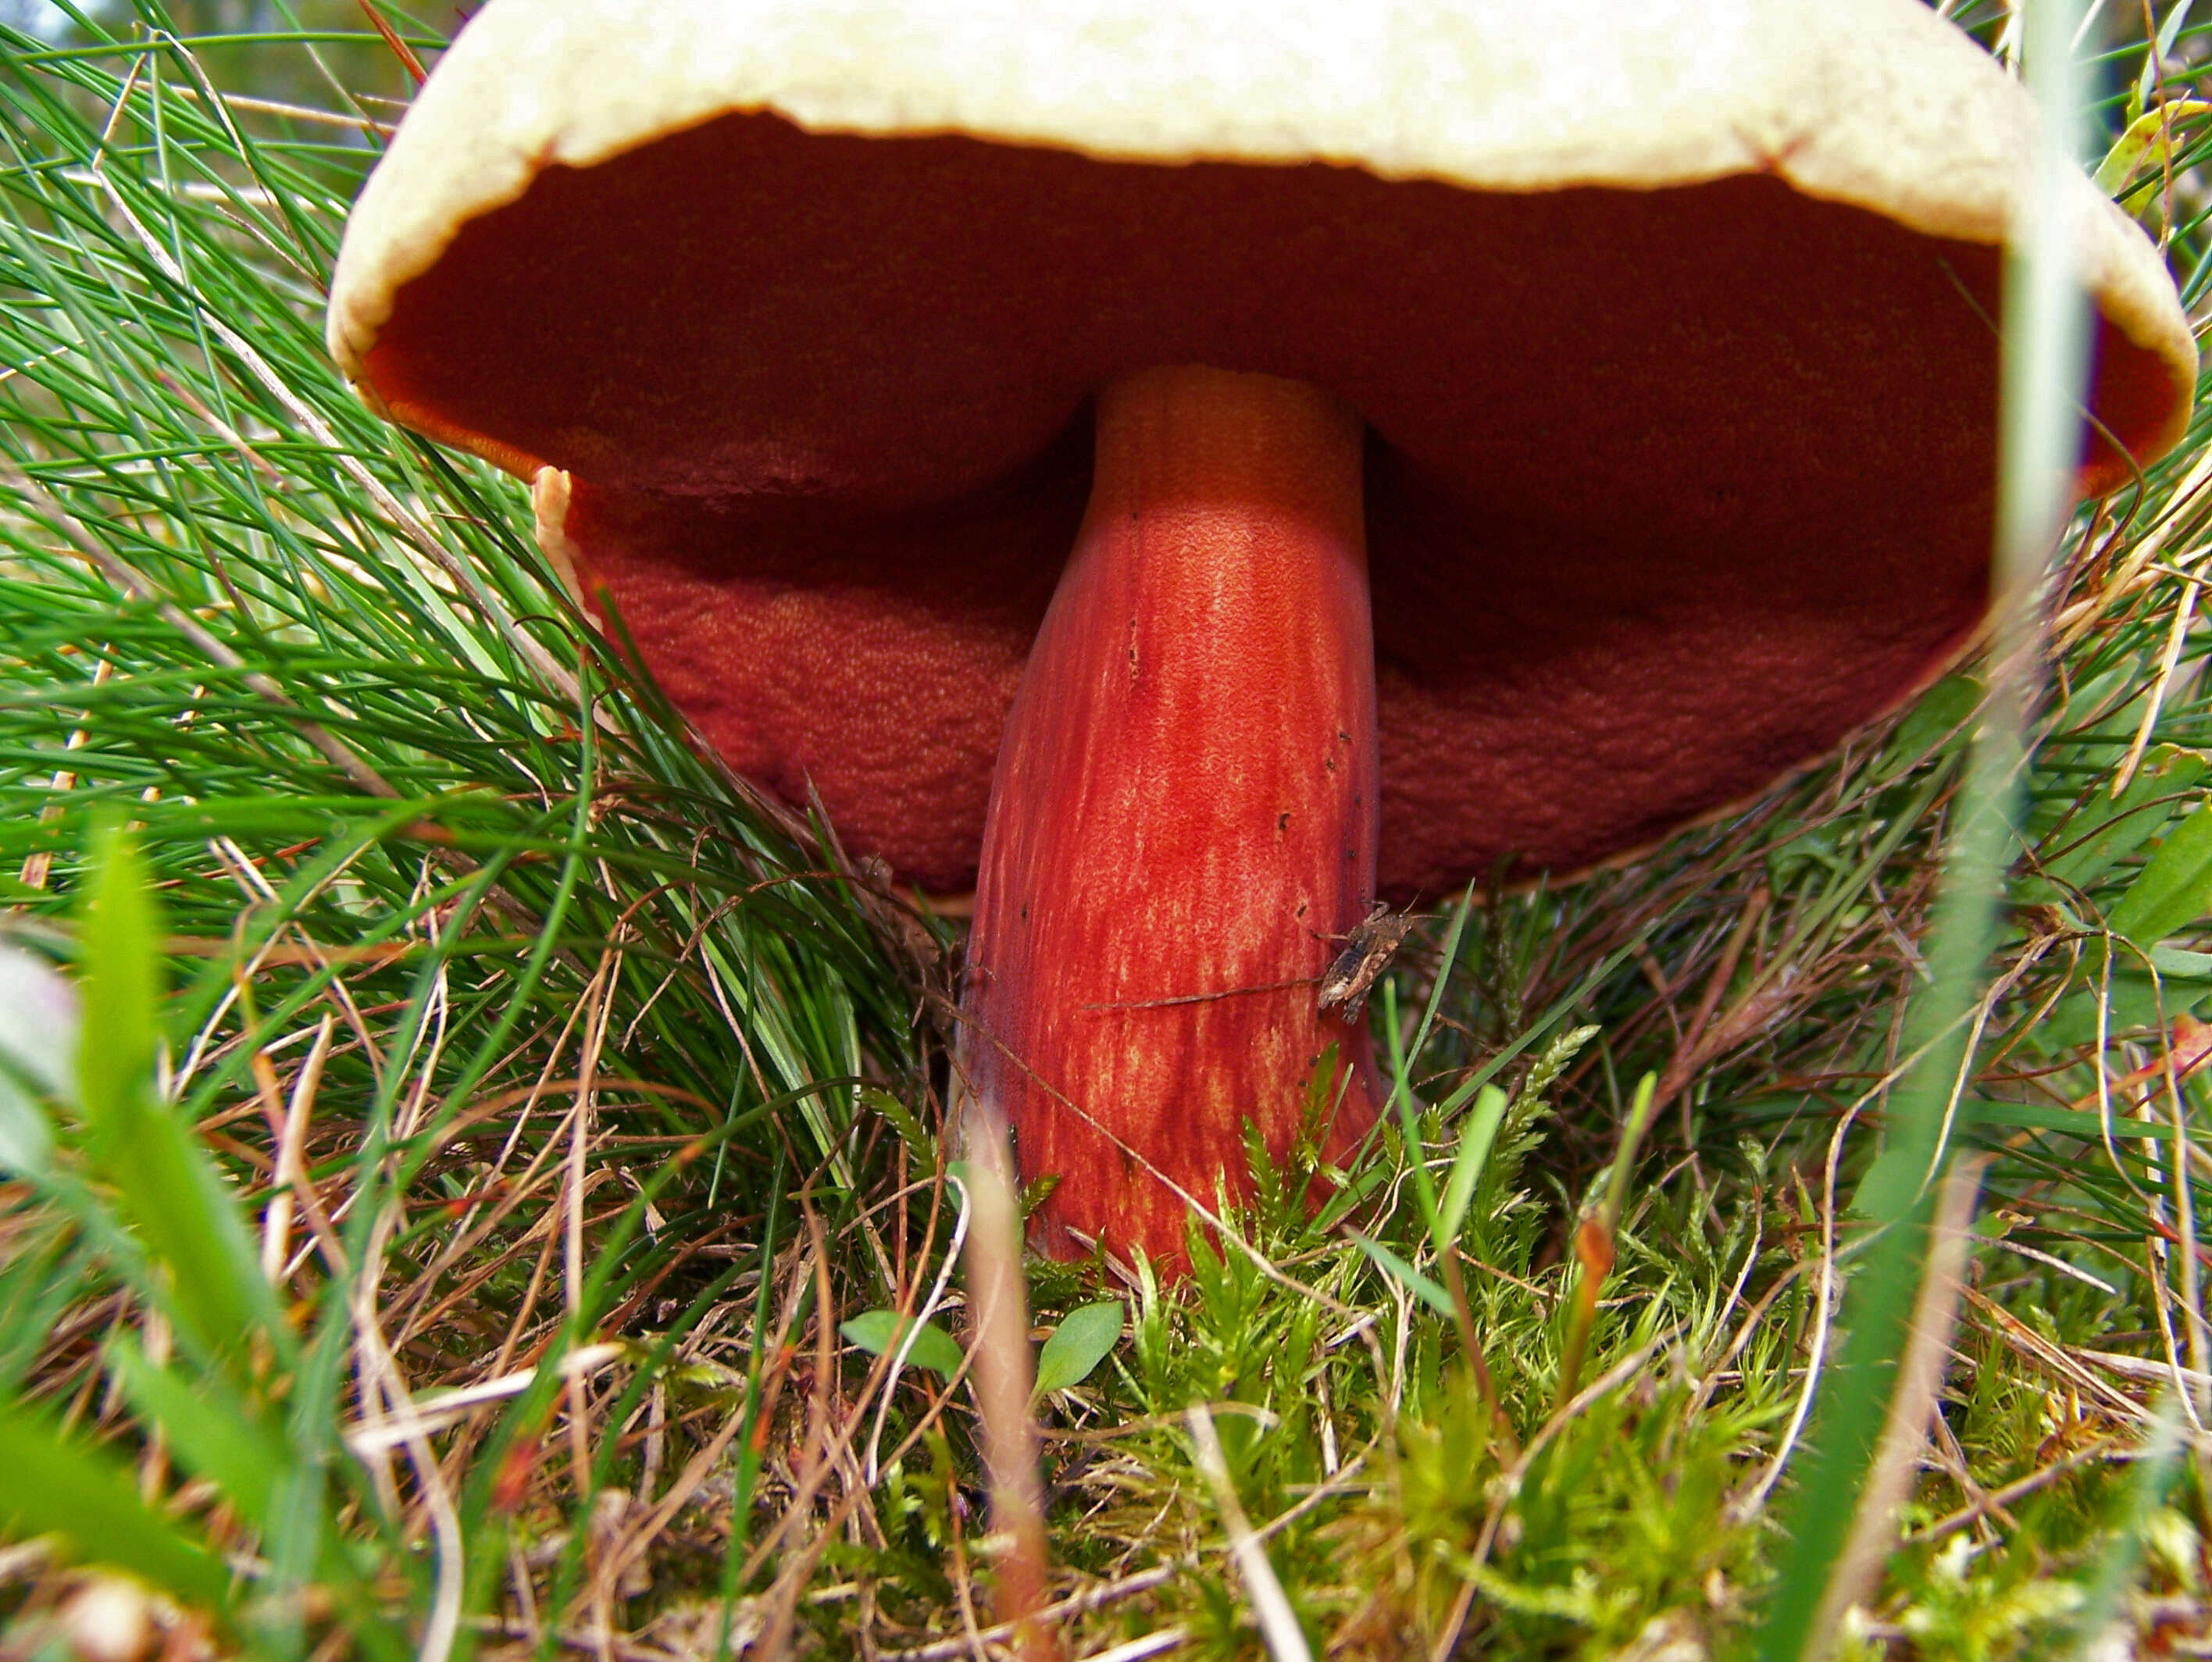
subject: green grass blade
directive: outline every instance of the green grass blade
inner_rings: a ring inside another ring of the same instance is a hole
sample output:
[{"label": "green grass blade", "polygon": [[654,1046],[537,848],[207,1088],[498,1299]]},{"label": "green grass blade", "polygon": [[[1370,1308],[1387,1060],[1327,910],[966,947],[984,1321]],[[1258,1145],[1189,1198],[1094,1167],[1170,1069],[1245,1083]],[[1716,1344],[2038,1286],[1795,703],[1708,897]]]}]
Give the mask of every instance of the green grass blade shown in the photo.
[{"label": "green grass blade", "polygon": [[175,1368],[154,1364],[134,1339],[120,1337],[107,1347],[106,1363],[134,1409],[147,1424],[162,1430],[186,1469],[216,1484],[229,1504],[256,1528],[266,1533],[271,1526],[271,1496],[289,1475],[289,1453],[249,1411],[243,1398],[228,1389],[218,1374],[204,1374],[191,1380]]},{"label": "green grass blade", "polygon": [[222,1563],[182,1529],[140,1500],[131,1472],[112,1458],[64,1439],[58,1426],[18,1405],[0,1401],[0,1469],[8,1474],[0,1489],[0,1530],[19,1538],[51,1534],[61,1538],[72,1557],[128,1571],[193,1606],[220,1611],[227,1608],[230,1580]]},{"label": "green grass blade", "polygon": [[2130,887],[2124,900],[2110,916],[2112,931],[2147,949],[2212,913],[2212,810],[2199,808],[2175,826]]},{"label": "green grass blade", "polygon": [[1929,981],[1909,1010],[1905,1053],[1917,1058],[1889,1095],[1887,1145],[1856,1192],[1855,1208],[1877,1228],[1847,1284],[1844,1343],[1819,1399],[1790,1513],[1791,1536],[1755,1646],[1761,1662],[1796,1662],[1834,1641],[1812,1627],[1855,1518],[1862,1488],[1881,1432],[1927,1252],[1934,1187],[1955,1140],[1948,1117],[1953,1083],[1966,1061],[1965,1021],[1980,994],[1996,938],[1996,903],[2015,847],[2012,821],[2021,787],[2031,689],[2025,679],[2036,640],[2035,598],[2062,525],[2078,434],[2087,332],[2085,302],[2075,286],[2057,203],[2073,160],[2080,100],[2072,51],[2079,6],[2069,0],[2040,0],[2028,15],[2030,69],[2045,108],[2045,129],[2038,165],[2044,207],[2008,265],[2002,347],[1999,525],[1993,570],[1996,664],[1945,860],[1929,951]]},{"label": "green grass blade", "polygon": [[116,1188],[119,1202],[165,1278],[153,1292],[203,1354],[228,1351],[275,1327],[273,1305],[240,1222],[213,1168],[172,1110],[155,1096],[153,1072],[160,981],[156,920],[142,865],[126,837],[111,833],[97,853],[82,932],[82,1024],[78,1061],[79,1086],[94,1170]]},{"label": "green grass blade", "polygon": [[1439,1204],[1439,1232],[1443,1241],[1455,1240],[1485,1168],[1494,1139],[1510,1101],[1505,1093],[1495,1085],[1486,1084],[1480,1089],[1462,1127],[1460,1141]]}]

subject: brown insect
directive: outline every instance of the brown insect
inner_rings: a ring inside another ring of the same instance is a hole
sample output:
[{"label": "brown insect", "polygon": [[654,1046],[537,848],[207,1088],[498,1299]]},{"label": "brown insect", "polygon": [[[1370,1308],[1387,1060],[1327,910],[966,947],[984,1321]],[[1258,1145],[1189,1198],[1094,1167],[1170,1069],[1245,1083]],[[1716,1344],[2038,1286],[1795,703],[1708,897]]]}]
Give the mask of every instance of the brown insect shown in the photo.
[{"label": "brown insect", "polygon": [[1394,956],[1413,924],[1411,913],[1392,913],[1383,902],[1377,901],[1369,915],[1344,937],[1346,944],[1319,980],[1317,1004],[1323,1011],[1341,1005],[1343,1019],[1348,1022],[1356,1020],[1372,986]]}]

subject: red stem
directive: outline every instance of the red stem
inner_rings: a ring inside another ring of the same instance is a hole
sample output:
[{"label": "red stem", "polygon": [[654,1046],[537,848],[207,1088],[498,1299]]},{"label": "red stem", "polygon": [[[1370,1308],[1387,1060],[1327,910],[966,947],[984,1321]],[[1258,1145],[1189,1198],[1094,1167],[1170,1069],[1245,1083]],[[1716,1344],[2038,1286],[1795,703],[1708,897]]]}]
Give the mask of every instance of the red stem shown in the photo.
[{"label": "red stem", "polygon": [[[1276,1161],[1287,1159],[1310,1107],[1324,1152],[1340,1156],[1372,1121],[1378,1102],[1366,1029],[1317,1009],[1315,983],[1345,933],[1367,914],[1375,884],[1379,761],[1362,511],[1362,423],[1352,409],[1306,384],[1194,367],[1143,371],[1112,385],[1099,400],[1093,492],[1076,547],[1030,655],[1002,743],[986,828],[963,1007],[965,1076],[1013,1127],[1023,1177],[1061,1179],[1030,1224],[1037,1245],[1065,1256],[1095,1240],[1182,1265],[1188,1195],[1209,1209],[1249,1192],[1243,1122],[1255,1121]],[[1332,1046],[1336,1068],[1316,1077]]]}]

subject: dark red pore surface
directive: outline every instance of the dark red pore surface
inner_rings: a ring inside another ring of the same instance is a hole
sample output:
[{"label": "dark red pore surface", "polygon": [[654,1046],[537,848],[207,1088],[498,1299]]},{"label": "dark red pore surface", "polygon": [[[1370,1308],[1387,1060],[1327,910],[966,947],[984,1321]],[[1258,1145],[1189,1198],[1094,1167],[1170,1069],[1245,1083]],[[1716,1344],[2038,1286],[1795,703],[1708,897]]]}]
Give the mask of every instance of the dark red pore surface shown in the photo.
[{"label": "dark red pore surface", "polygon": [[[1022,664],[1080,523],[1089,484],[1091,399],[1115,377],[1152,365],[1201,364],[1312,381],[1349,401],[1369,422],[1365,484],[1382,773],[1380,887],[1401,901],[1495,872],[1583,868],[1756,791],[1928,680],[1972,637],[1984,610],[1995,466],[1997,258],[1750,177],[1653,193],[1586,189],[1499,196],[1336,167],[1128,165],[954,137],[889,140],[807,135],[773,116],[733,116],[586,170],[548,169],[520,200],[465,227],[435,269],[404,288],[368,370],[395,415],[429,432],[575,476],[569,533],[661,682],[738,771],[798,803],[811,780],[848,843],[927,889],[972,883],[995,753]],[[2098,342],[2098,413],[2126,441],[2152,432],[2171,394],[2154,358],[2106,325]]]}]

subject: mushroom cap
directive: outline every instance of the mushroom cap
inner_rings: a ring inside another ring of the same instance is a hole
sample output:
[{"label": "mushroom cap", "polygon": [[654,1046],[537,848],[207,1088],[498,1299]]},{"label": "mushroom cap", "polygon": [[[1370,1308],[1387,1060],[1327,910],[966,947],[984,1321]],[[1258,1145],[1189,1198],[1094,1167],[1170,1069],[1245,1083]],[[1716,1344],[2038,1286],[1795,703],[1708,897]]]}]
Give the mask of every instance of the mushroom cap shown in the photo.
[{"label": "mushroom cap", "polygon": [[[647,663],[733,767],[797,802],[817,790],[848,841],[927,887],[963,887],[972,875],[1001,722],[1085,498],[1089,398],[1121,373],[1185,361],[1316,381],[1370,422],[1367,496],[1383,770],[1382,887],[1401,897],[1498,871],[1582,869],[1753,792],[1923,686],[1974,640],[1984,612],[1994,500],[1999,251],[2030,201],[2037,117],[2027,96],[1971,41],[1914,0],[1617,0],[1580,6],[1154,0],[1133,15],[1103,0],[664,0],[649,16],[611,0],[492,0],[438,65],[355,209],[332,287],[330,347],[367,397],[401,421],[526,476],[550,464],[574,476],[568,538]],[[2099,311],[2093,403],[2135,463],[2170,447],[2185,426],[2197,354],[2166,271],[2142,232],[2082,179],[2067,201],[2075,261]],[[2083,458],[2085,492],[2124,482],[2131,460],[2099,440]]]}]

